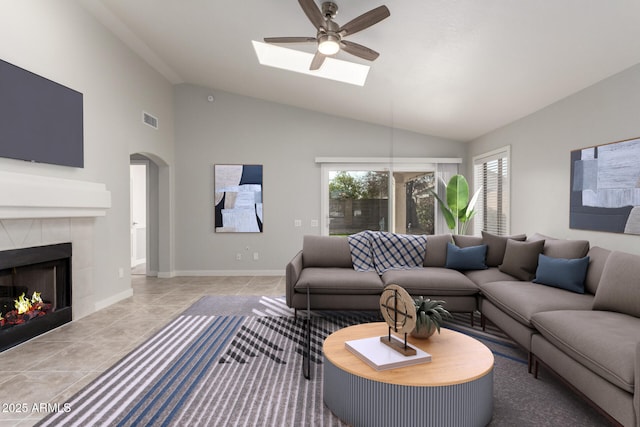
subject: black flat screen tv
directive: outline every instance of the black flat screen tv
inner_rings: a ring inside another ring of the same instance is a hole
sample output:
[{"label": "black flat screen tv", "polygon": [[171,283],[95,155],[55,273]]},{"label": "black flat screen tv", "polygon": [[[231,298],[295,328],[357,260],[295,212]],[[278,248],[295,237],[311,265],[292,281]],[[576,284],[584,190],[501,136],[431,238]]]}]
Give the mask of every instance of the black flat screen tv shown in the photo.
[{"label": "black flat screen tv", "polygon": [[82,168],[84,164],[83,135],[83,97],[81,93],[4,61],[0,59],[0,157]]}]

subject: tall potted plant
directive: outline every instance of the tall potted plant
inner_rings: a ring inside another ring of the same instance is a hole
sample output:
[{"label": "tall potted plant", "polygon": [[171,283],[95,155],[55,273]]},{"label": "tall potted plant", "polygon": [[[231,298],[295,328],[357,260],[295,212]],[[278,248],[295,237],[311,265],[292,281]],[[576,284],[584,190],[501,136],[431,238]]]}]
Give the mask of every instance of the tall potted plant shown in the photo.
[{"label": "tall potted plant", "polygon": [[480,186],[470,200],[469,195],[469,185],[464,175],[456,174],[449,181],[446,185],[446,203],[441,199],[435,191],[431,190],[432,193],[437,200],[446,221],[448,228],[457,234],[465,234],[470,221],[476,213],[474,208],[481,189]]}]

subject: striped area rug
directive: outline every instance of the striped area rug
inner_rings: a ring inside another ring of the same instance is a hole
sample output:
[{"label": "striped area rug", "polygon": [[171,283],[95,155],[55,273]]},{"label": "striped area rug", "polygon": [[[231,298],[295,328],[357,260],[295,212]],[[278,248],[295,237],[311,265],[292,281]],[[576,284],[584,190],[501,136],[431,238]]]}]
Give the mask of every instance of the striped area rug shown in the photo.
[{"label": "striped area rug", "polygon": [[263,297],[255,307],[254,316],[220,316],[183,314],[69,400],[70,412],[54,413],[40,422],[41,426],[128,426],[143,425],[166,426],[249,426],[316,425],[339,426],[344,425],[324,407],[321,392],[321,347],[324,340],[332,331],[351,325],[379,319],[376,313],[335,313],[313,319],[313,381],[306,381],[301,374],[304,322],[282,314],[284,300]]},{"label": "striped area rug", "polygon": [[[302,375],[302,350],[305,336],[304,320],[295,318],[283,298],[252,297],[204,297],[181,315],[99,377],[68,401],[71,411],[52,413],[37,425],[47,426],[345,426],[322,403],[322,343],[327,336],[338,329],[355,324],[381,320],[379,313],[355,312],[313,312],[312,332],[311,381],[305,380]],[[592,412],[585,412],[584,406],[554,384],[535,379],[527,374],[525,354],[497,329],[480,330],[478,318],[471,328],[469,315],[457,315],[445,326],[478,338],[495,354],[494,415],[491,425],[541,425],[555,419],[544,411],[554,404],[557,419],[549,425],[595,425]],[[217,309],[230,310],[234,306],[247,316],[227,315],[212,315]]]}]

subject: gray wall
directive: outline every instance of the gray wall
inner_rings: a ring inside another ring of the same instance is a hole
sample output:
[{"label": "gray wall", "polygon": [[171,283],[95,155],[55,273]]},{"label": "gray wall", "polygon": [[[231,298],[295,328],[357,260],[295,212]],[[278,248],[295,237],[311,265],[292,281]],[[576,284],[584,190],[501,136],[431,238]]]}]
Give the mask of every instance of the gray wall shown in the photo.
[{"label": "gray wall", "polygon": [[[11,171],[105,183],[112,194],[112,206],[106,217],[95,219],[94,272],[96,303],[107,304],[130,290],[129,266],[129,155],[141,152],[159,164],[158,176],[166,191],[159,194],[158,234],[158,269],[161,274],[251,271],[281,272],[289,259],[299,250],[303,234],[317,234],[320,228],[310,228],[311,219],[320,219],[320,168],[313,161],[318,156],[466,157],[510,144],[512,148],[512,231],[517,232],[541,232],[560,237],[587,238],[597,245],[640,253],[639,237],[568,229],[569,153],[573,149],[640,136],[637,108],[640,103],[640,66],[636,66],[516,122],[467,144],[357,122],[190,85],[172,86],[117,39],[75,2],[27,0],[0,3],[0,39],[12,41],[0,44],[0,58],[83,92],[85,111],[85,169],[78,169],[0,159],[0,168]],[[264,165],[265,231],[260,234],[216,234],[213,230],[213,167],[215,163],[259,163]],[[142,109],[160,118],[160,130],[154,130],[140,123]],[[293,228],[293,219],[302,219],[303,227]],[[252,261],[252,252],[260,253],[260,260]],[[237,252],[244,254],[242,262],[234,259]],[[215,103],[206,101],[209,94],[215,95]],[[118,268],[124,268],[125,276],[119,279]]]},{"label": "gray wall", "polygon": [[[94,292],[97,306],[104,306],[130,294],[129,183],[129,155],[136,152],[153,153],[173,165],[173,93],[171,84],[126,47],[87,12],[78,2],[60,1],[21,0],[0,2],[0,14],[2,21],[0,28],[0,58],[84,93],[84,125],[85,167],[81,169],[42,164],[35,164],[9,159],[0,159],[0,169],[16,172],[105,183],[112,196],[112,206],[105,217],[95,219],[94,238]],[[155,131],[141,122],[142,109],[159,117],[160,129]],[[125,273],[121,279],[118,274],[120,267]]]},{"label": "gray wall", "polygon": [[511,185],[512,210],[511,231],[515,233],[525,232],[529,234],[536,232],[563,238],[587,239],[594,245],[640,254],[640,236],[569,229],[570,151],[577,149],[632,138],[640,137],[640,117],[637,112],[640,101],[640,64],[613,76],[522,119],[473,141],[469,144],[468,161],[475,155],[507,145],[512,146]]},{"label": "gray wall", "polygon": [[[320,218],[320,167],[313,162],[316,157],[413,157],[463,157],[466,146],[461,143],[340,118],[191,85],[179,85],[175,87],[176,165],[175,185],[176,233],[176,272],[194,274],[252,271],[282,273],[286,264],[301,248],[303,234],[319,234],[320,229],[310,227],[311,220]],[[215,233],[213,222],[213,166],[217,164],[262,164],[264,168],[264,233]],[[303,227],[294,228],[294,219],[301,219]],[[261,259],[254,261],[252,255],[257,251]],[[206,99],[211,93],[216,100],[212,103]],[[242,261],[236,261],[236,253],[242,253]]]}]

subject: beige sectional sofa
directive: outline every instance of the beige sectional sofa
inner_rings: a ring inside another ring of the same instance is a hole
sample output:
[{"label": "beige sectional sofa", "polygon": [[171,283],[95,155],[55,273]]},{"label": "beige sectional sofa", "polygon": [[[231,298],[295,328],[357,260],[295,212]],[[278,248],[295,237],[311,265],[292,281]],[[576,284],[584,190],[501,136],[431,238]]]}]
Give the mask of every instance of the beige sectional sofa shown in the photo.
[{"label": "beige sectional sofa", "polygon": [[[380,275],[374,272],[359,272],[354,270],[346,237],[305,236],[302,249],[286,267],[286,299],[289,306],[296,309],[307,309],[307,291],[311,310],[378,310],[380,293],[386,285],[394,283],[406,288],[411,295],[445,300],[447,308],[453,312],[481,312],[483,321],[490,320],[530,353],[530,367],[536,375],[539,362],[544,364],[595,405],[615,424],[640,427],[640,256],[591,246],[588,241],[556,239],[543,235],[499,237],[484,232],[482,237],[442,235],[427,236],[424,262],[422,268],[389,270]],[[452,268],[447,259],[453,249],[477,248],[486,244],[485,268],[476,269]]]}]

